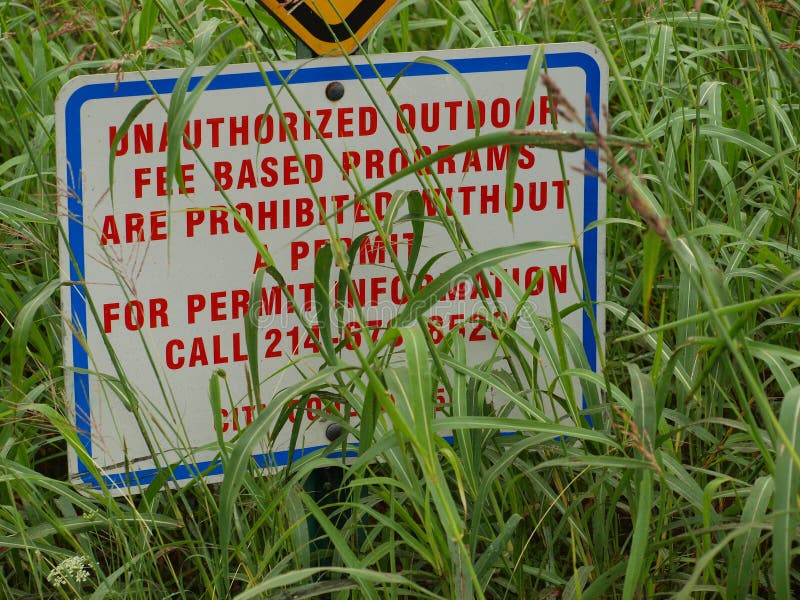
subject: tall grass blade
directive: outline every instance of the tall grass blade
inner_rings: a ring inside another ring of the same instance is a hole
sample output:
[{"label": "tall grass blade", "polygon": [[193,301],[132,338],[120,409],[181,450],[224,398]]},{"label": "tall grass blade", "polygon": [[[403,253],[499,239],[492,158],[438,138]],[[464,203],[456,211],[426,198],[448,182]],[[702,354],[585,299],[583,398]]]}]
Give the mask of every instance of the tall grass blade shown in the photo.
[{"label": "tall grass blade", "polygon": [[[544,58],[543,48],[539,45],[532,54],[526,71],[520,96],[519,109],[515,117],[514,129],[521,132],[527,128],[530,109],[532,105],[535,91]],[[512,202],[514,185],[520,152],[520,147],[515,145],[510,147],[505,179],[505,203],[508,221],[512,222],[513,217]]]},{"label": "tall grass blade", "polygon": [[628,368],[631,380],[634,411],[633,416],[637,431],[632,434],[638,438],[637,442],[643,452],[653,453],[655,446],[657,431],[657,410],[653,385],[650,377],[643,374],[637,365],[629,364]]},{"label": "tall grass blade", "polygon": [[333,327],[330,300],[331,296],[330,281],[333,256],[332,246],[328,242],[317,252],[314,263],[314,296],[317,324],[319,328],[319,338],[324,350],[324,356],[330,361],[334,360],[335,351],[333,341]]},{"label": "tall grass blade", "polygon": [[517,527],[522,520],[521,516],[517,514],[512,514],[504,524],[502,529],[477,561],[475,565],[475,571],[481,585],[481,589],[485,590],[490,580],[494,570],[497,567],[496,562],[502,559],[503,553],[507,551],[508,544]]},{"label": "tall grass blade", "polygon": [[168,140],[166,158],[166,187],[171,197],[174,180],[183,194],[185,190],[180,162],[180,158],[184,135],[184,127],[202,94],[221,71],[239,57],[241,51],[237,48],[228,53],[223,60],[217,62],[210,71],[194,83],[196,68],[204,63],[207,56],[234,28],[230,26],[222,36],[216,38],[209,43],[202,44],[191,66],[183,71],[176,81],[175,85],[170,97],[167,111],[168,133]]},{"label": "tall grass blade", "polygon": [[248,358],[248,366],[249,378],[253,391],[253,396],[256,410],[260,411],[262,405],[259,362],[260,362],[259,343],[261,309],[260,308],[261,291],[263,287],[263,280],[266,272],[264,268],[259,268],[256,272],[250,291],[250,297],[247,314],[245,318],[244,329],[245,340]]},{"label": "tall grass blade", "polygon": [[650,541],[650,523],[652,507],[653,487],[653,472],[647,469],[642,471],[637,491],[637,509],[630,541],[630,551],[627,564],[623,589],[623,600],[631,600],[640,592],[642,584],[648,573],[649,558],[647,548]]},{"label": "tall grass blade", "polygon": [[108,175],[108,179],[111,183],[109,189],[112,207],[114,206],[115,192],[115,169],[117,152],[120,142],[124,139],[133,123],[139,116],[156,97],[149,97],[138,101],[128,113],[116,132],[111,144],[111,151],[109,152]]},{"label": "tall grass blade", "polygon": [[448,269],[438,276],[410,299],[408,303],[396,317],[395,324],[399,327],[406,325],[423,314],[439,301],[441,297],[457,283],[469,279],[482,270],[514,257],[537,251],[551,250],[566,247],[566,243],[533,241],[480,252],[457,265]]},{"label": "tall grass blade", "polygon": [[14,319],[14,327],[10,342],[11,373],[10,382],[11,387],[6,401],[12,405],[19,402],[24,395],[23,374],[25,364],[29,338],[35,316],[44,303],[50,300],[52,296],[59,288],[62,283],[58,280],[53,280],[46,283],[40,283],[32,293],[31,298],[19,311]]},{"label": "tall grass blade", "polygon": [[757,547],[762,537],[761,529],[767,526],[765,518],[774,488],[774,480],[769,477],[761,477],[753,485],[746,502],[742,515],[742,526],[748,528],[743,536],[737,538],[734,542],[727,565],[729,577],[726,593],[727,600],[739,600],[747,597],[748,591],[759,585],[759,573],[755,568],[758,560],[756,554]]},{"label": "tall grass blade", "polygon": [[[793,459],[784,442],[780,442],[777,448],[774,479],[774,503],[773,508],[775,516],[773,531],[773,572],[777,599],[788,600],[793,597],[792,586],[792,546],[797,537],[798,515],[798,491],[800,487],[800,468]],[[793,450],[800,453],[800,387],[795,387],[787,393],[783,400],[780,413],[780,426]]]}]

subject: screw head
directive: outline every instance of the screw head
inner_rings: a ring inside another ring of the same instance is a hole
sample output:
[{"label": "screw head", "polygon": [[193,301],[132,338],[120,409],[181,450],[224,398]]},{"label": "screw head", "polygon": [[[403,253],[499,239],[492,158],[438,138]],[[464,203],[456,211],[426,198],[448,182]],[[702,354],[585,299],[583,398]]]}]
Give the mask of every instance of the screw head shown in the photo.
[{"label": "screw head", "polygon": [[330,423],[325,430],[325,434],[326,438],[330,441],[334,441],[341,437],[343,433],[343,427],[338,423]]},{"label": "screw head", "polygon": [[337,81],[335,81],[328,84],[325,89],[325,93],[327,98],[331,101],[338,101],[343,97],[344,93],[344,87],[342,83]]}]

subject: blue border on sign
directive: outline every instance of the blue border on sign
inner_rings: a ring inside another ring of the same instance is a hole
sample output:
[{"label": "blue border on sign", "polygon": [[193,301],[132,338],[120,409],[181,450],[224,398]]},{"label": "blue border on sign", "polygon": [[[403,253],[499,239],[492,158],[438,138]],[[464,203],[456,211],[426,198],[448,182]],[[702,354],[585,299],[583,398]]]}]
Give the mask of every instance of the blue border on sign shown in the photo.
[{"label": "blue border on sign", "polygon": [[[178,77],[143,81],[90,83],[73,91],[65,105],[65,124],[69,223],[67,231],[69,247],[74,258],[70,263],[70,281],[82,283],[85,264],[82,175],[81,109],[87,101],[115,98],[124,98],[172,93]],[[340,80],[392,78],[403,72],[403,77],[446,75],[446,70],[431,64],[400,62],[389,62],[375,65],[346,65],[311,67],[263,74],[259,71],[217,75],[207,87],[207,91],[264,87],[265,74],[271,85],[280,86],[285,80],[292,84]],[[75,282],[71,287],[73,379],[77,434],[90,457],[92,452],[88,353],[78,334],[87,335],[87,305],[84,285]],[[601,71],[599,65],[589,54],[581,52],[545,54],[546,69],[579,68],[585,72],[588,105],[595,116],[601,115]],[[460,73],[471,73],[527,70],[531,56],[522,54],[503,56],[447,59],[447,63]],[[597,299],[599,284],[598,228],[584,231],[583,259],[589,286],[589,298]],[[586,175],[584,186],[584,229],[597,220],[599,213],[599,181],[597,176]],[[207,461],[191,465],[182,464],[172,468],[171,479],[179,481],[198,475],[222,475],[222,464],[218,461]],[[102,477],[107,486],[146,485],[154,480],[159,471],[152,468]],[[583,345],[592,371],[597,369],[597,348],[593,332],[591,316],[584,311],[582,330]],[[252,456],[259,467],[283,466],[290,460],[290,452],[284,451]],[[100,484],[78,457],[78,477],[85,483],[96,487]],[[596,172],[600,171],[598,150],[585,149],[585,164]],[[296,449],[291,455],[292,461],[328,446]],[[192,91],[202,80],[202,75],[190,79],[188,91]],[[596,303],[592,310],[597,317]]]}]

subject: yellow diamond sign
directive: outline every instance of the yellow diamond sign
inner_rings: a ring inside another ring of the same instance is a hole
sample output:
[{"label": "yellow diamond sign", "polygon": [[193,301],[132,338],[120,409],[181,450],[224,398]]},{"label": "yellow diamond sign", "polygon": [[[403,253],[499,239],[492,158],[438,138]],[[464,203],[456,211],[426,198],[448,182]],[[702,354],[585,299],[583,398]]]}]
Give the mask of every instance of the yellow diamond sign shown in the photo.
[{"label": "yellow diamond sign", "polygon": [[318,55],[350,53],[356,49],[358,42],[363,40],[398,0],[259,0],[280,22]]}]

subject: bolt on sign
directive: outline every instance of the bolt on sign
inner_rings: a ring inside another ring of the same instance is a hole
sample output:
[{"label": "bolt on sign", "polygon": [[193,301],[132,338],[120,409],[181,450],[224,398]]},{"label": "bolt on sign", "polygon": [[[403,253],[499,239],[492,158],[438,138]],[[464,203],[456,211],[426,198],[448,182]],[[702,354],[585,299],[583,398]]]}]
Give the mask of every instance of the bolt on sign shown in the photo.
[{"label": "bolt on sign", "polygon": [[[267,469],[329,446],[330,424],[345,418],[357,427],[359,412],[322,394],[292,396],[294,387],[318,376],[321,366],[315,298],[315,258],[332,238],[348,257],[351,285],[339,286],[335,266],[328,287],[337,315],[330,341],[340,361],[358,365],[355,350],[366,351],[410,302],[400,274],[405,271],[421,288],[478,252],[534,240],[554,242],[457,281],[425,314],[434,344],[454,335],[463,336],[470,364],[502,371],[492,321],[518,310],[520,297],[546,318],[553,298],[594,370],[599,355],[591,319],[602,333],[604,314],[596,301],[589,313],[580,309],[580,299],[603,300],[605,267],[603,228],[592,225],[604,216],[605,190],[596,149],[562,152],[537,145],[480,145],[458,154],[448,149],[466,140],[515,129],[519,117],[527,130],[580,133],[603,128],[608,73],[597,49],[584,43],[379,56],[293,61],[270,73],[253,64],[232,66],[202,81],[208,70],[79,77],[66,84],[57,101],[58,173],[61,185],[63,308],[65,319],[66,386],[82,451],[70,455],[71,478],[93,488],[103,484],[120,493],[149,484],[166,464],[171,482],[179,485],[199,473],[220,480],[219,439],[230,440],[270,410],[288,413],[288,422],[254,453],[255,463]],[[167,109],[187,102],[175,89],[198,92],[191,114],[170,123]],[[530,64],[542,52],[548,79],[524,90]],[[209,392],[209,380],[224,370],[222,400]],[[258,367],[260,381],[248,381],[251,357]],[[167,176],[167,160],[174,161],[179,183]],[[516,177],[507,191],[507,171],[513,159]],[[579,270],[575,249],[582,251],[585,280]],[[269,259],[275,267],[255,286]],[[257,332],[256,344],[247,345],[246,331]],[[416,160],[430,160],[424,168],[411,167]]]},{"label": "bolt on sign", "polygon": [[257,0],[280,22],[318,55],[338,54],[343,53],[348,54],[354,51],[398,0]]}]

